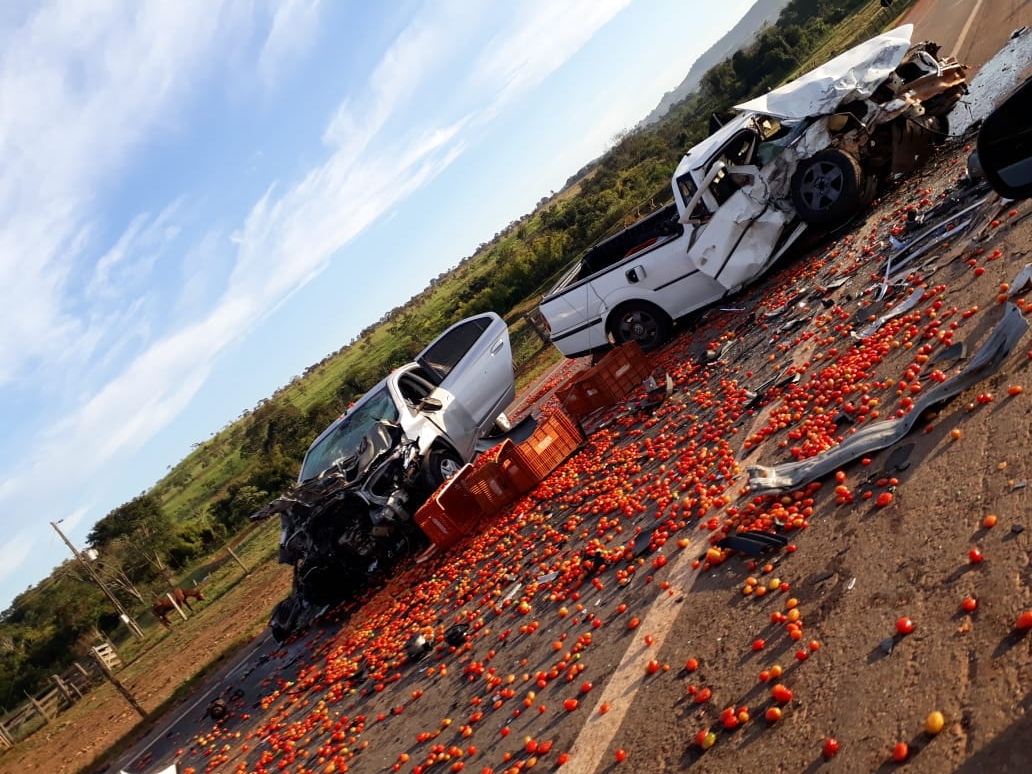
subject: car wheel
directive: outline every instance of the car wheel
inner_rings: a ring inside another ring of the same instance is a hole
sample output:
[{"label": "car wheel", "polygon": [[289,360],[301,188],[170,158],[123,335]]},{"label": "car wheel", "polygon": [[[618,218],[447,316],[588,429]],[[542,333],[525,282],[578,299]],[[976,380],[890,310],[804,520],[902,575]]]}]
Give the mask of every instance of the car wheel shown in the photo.
[{"label": "car wheel", "polygon": [[610,322],[611,334],[615,344],[619,345],[631,341],[637,341],[643,351],[649,351],[659,346],[668,339],[671,329],[671,321],[669,316],[655,305],[644,302],[637,302],[618,307]]},{"label": "car wheel", "polygon": [[864,176],[856,159],[845,152],[835,149],[825,149],[800,162],[791,180],[791,195],[797,213],[803,221],[811,225],[828,226],[840,225],[857,213],[863,207]]},{"label": "car wheel", "polygon": [[426,477],[431,487],[435,490],[442,484],[456,474],[464,464],[456,454],[449,449],[439,447],[431,450],[427,462]]}]

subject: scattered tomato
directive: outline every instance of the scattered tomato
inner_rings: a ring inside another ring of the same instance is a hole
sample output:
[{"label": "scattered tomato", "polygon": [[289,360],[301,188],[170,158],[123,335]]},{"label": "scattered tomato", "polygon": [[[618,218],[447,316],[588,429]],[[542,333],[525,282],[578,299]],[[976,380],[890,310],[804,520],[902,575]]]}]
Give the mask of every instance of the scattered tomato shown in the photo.
[{"label": "scattered tomato", "polygon": [[973,564],[978,564],[982,562],[984,558],[982,553],[978,547],[974,547],[970,549],[968,554],[969,562]]},{"label": "scattered tomato", "polygon": [[899,742],[892,748],[892,759],[896,762],[902,762],[906,760],[909,754],[909,748],[906,742]]},{"label": "scattered tomato", "polygon": [[961,604],[962,609],[968,612],[972,612],[976,610],[978,606],[977,600],[973,597],[968,596],[964,599]]},{"label": "scattered tomato", "polygon": [[1015,627],[1020,630],[1027,630],[1032,629],[1032,610],[1026,610],[1019,614],[1016,620]]},{"label": "scattered tomato", "polygon": [[930,713],[926,718],[924,727],[926,734],[933,736],[941,732],[945,724],[945,719],[942,712],[936,710]]},{"label": "scattered tomato", "polygon": [[822,754],[825,760],[828,760],[835,756],[839,750],[839,742],[834,737],[830,737],[825,740],[822,750]]},{"label": "scattered tomato", "polygon": [[896,622],[896,629],[899,634],[904,635],[908,635],[913,632],[915,626],[912,620],[908,617],[900,617]]}]

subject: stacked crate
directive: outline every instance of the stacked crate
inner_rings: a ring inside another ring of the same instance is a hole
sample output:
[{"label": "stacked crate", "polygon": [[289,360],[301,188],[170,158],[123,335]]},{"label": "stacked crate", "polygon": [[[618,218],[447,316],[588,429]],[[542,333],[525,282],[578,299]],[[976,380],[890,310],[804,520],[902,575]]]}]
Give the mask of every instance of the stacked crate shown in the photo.
[{"label": "stacked crate", "polygon": [[651,366],[637,342],[631,341],[612,349],[594,366],[572,377],[555,391],[560,404],[570,415],[579,420],[599,410],[616,404],[651,375]]},{"label": "stacked crate", "polygon": [[415,513],[414,520],[438,548],[450,547],[478,528],[483,519],[499,511],[533,488],[564,461],[583,443],[584,437],[577,423],[562,410],[543,417],[529,438],[516,445],[509,438],[474,464],[467,464],[454,476],[442,485]]}]

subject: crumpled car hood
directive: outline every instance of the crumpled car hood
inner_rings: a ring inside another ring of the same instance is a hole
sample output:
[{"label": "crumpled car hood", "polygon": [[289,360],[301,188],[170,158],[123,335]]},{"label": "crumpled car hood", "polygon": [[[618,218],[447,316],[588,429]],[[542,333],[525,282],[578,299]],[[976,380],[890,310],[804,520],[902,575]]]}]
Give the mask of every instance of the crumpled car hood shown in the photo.
[{"label": "crumpled car hood", "polygon": [[735,106],[738,110],[759,112],[786,119],[800,119],[833,112],[841,103],[870,97],[883,80],[899,65],[910,48],[913,24],[906,24],[869,40],[841,54],[819,67],[791,82],[749,101]]}]

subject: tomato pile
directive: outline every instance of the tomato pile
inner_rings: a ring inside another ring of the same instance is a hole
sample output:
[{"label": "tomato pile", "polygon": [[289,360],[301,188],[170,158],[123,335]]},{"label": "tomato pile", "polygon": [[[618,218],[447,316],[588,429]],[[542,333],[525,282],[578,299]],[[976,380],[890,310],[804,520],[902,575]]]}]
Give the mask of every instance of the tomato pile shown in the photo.
[{"label": "tomato pile", "polygon": [[[644,387],[625,403],[590,419],[587,444],[536,488],[454,549],[403,569],[336,623],[272,653],[276,669],[249,706],[239,701],[230,719],[200,732],[180,758],[185,770],[249,772],[446,771],[509,772],[560,767],[573,756],[578,735],[588,717],[613,717],[630,698],[604,691],[621,659],[636,658],[633,679],[659,695],[676,691],[675,710],[691,727],[689,757],[718,754],[722,741],[751,728],[778,735],[808,699],[799,690],[800,676],[830,657],[824,604],[793,568],[811,523],[860,506],[892,518],[901,509],[902,471],[881,469],[867,457],[825,479],[779,495],[752,495],[743,476],[744,465],[808,459],[833,447],[867,423],[908,414],[922,391],[948,378],[960,365],[943,354],[951,345],[985,329],[982,310],[954,302],[950,283],[985,283],[989,308],[1002,296],[1032,313],[1032,306],[985,269],[1004,255],[981,245],[964,251],[954,276],[925,277],[915,267],[907,285],[920,295],[913,306],[859,340],[853,335],[907,299],[899,293],[878,305],[872,295],[884,269],[884,236],[904,233],[911,211],[932,208],[932,189],[901,190],[902,205],[806,260],[787,267],[750,291],[741,304],[753,311],[717,311],[651,357],[673,379],[675,394],[650,414],[637,411]],[[657,598],[684,598],[697,575],[725,593],[737,616],[735,633],[707,631],[701,621],[692,640],[668,641],[641,625]],[[779,531],[793,541],[774,555],[742,559],[717,544],[727,535],[748,530]],[[926,628],[899,611],[882,626],[898,647],[917,647]],[[992,565],[994,557],[973,545],[965,559],[960,546],[949,555],[959,578]],[[826,759],[850,754],[845,729],[829,727],[812,752]],[[717,651],[727,660],[750,665],[748,681],[732,688],[715,680]],[[633,764],[643,743],[617,736],[599,766]],[[950,603],[959,616],[979,616],[983,608],[972,581]],[[905,761],[913,751],[888,735],[882,742],[884,760]],[[433,646],[423,659],[412,661],[405,645],[421,633]],[[963,411],[979,411],[995,400],[989,391],[961,399]],[[567,374],[553,377],[527,399],[538,404]],[[445,632],[460,623],[469,634],[459,645],[446,645]],[[1006,401],[1022,400],[1021,384],[995,386]],[[1032,629],[1032,612],[1015,611],[1014,630]],[[938,734],[946,721],[932,713],[924,726]],[[996,524],[996,515],[978,515],[983,532]],[[930,415],[917,432],[931,432],[939,418]],[[716,362],[704,356],[727,346],[727,354]]]}]

